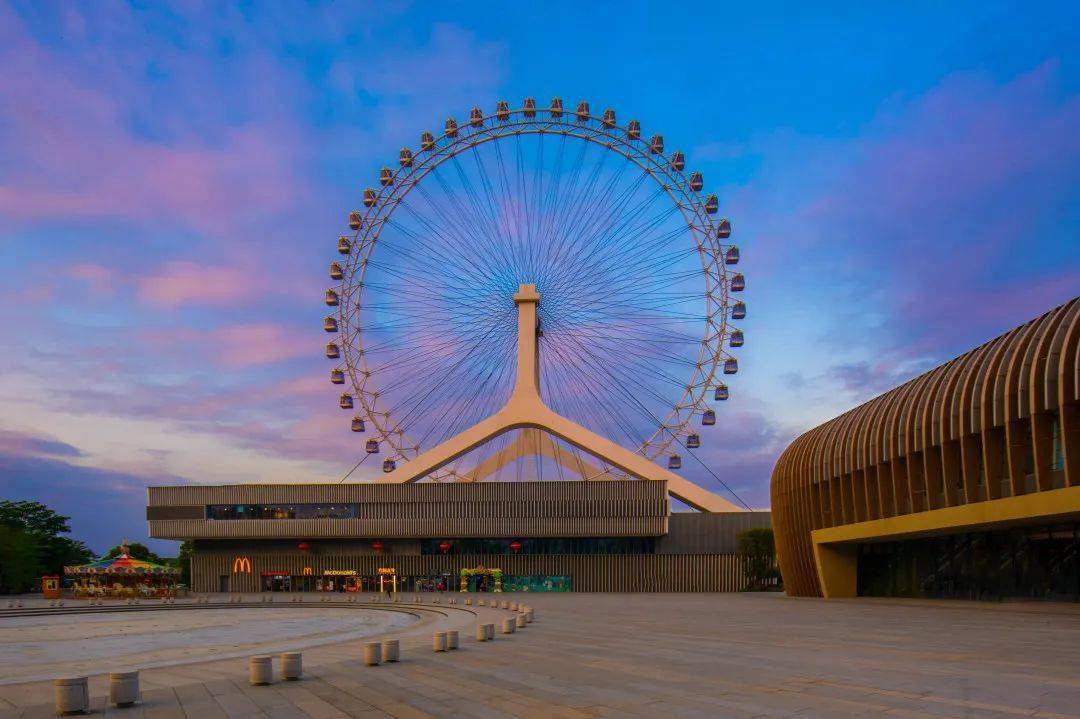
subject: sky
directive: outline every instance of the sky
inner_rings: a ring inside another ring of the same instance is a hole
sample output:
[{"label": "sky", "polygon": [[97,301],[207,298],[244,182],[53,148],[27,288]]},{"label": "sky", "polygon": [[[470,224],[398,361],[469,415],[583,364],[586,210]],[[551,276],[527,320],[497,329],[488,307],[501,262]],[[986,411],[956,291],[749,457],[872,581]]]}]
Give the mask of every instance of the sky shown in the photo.
[{"label": "sky", "polygon": [[[71,516],[74,534],[101,552],[123,537],[145,540],[145,486],[172,483],[337,481],[360,457],[360,446],[343,425],[322,356],[325,274],[345,214],[401,148],[450,117],[530,96],[616,108],[684,151],[731,219],[747,279],[747,338],[732,396],[699,456],[748,503],[766,508],[771,465],[791,438],[826,420],[1080,293],[1080,36],[1080,5],[1062,2],[896,3],[473,3],[0,3],[0,498],[39,500]],[[714,490],[717,481],[692,466],[685,475]]]}]

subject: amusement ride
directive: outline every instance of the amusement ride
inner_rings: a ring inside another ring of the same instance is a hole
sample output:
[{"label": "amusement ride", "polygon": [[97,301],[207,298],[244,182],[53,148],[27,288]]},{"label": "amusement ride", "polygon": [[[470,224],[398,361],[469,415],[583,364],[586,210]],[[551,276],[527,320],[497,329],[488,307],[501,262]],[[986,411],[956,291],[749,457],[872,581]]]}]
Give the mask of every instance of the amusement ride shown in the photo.
[{"label": "amusement ride", "polygon": [[637,119],[620,125],[613,108],[595,116],[586,101],[567,111],[558,97],[542,108],[530,97],[516,110],[500,101],[491,115],[475,107],[463,123],[448,118],[441,133],[422,132],[419,149],[402,148],[395,167],[382,167],[377,182],[363,190],[362,209],[352,210],[328,273],[337,284],[326,290],[329,373],[352,431],[363,436],[364,460],[382,458],[381,482],[476,482],[488,479],[666,480],[671,495],[701,511],[736,511],[743,508],[675,474],[707,440],[739,366],[732,351],[743,346],[744,282],[728,219],[719,217],[717,196],[703,193],[703,174],[687,170],[683,152],[666,150],[662,135],[645,136]]}]

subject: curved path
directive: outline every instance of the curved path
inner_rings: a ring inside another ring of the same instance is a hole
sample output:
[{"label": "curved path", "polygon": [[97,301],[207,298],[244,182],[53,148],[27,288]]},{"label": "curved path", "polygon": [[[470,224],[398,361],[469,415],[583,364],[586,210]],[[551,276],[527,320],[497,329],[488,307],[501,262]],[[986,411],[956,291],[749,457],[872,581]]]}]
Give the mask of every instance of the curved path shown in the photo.
[{"label": "curved path", "polygon": [[[423,604],[422,614],[429,617],[402,630],[402,663],[377,667],[362,666],[360,639],[304,650],[305,680],[262,687],[248,686],[246,660],[238,658],[143,670],[143,703],[129,710],[104,709],[104,680],[90,680],[95,711],[136,719],[222,719],[226,717],[338,718],[521,717],[589,719],[596,717],[904,717],[910,719],[950,717],[1080,719],[1080,607],[1075,605],[865,600],[828,601],[759,594],[570,594],[516,596],[537,609],[536,621],[520,632],[480,645],[472,639],[476,620],[495,621],[505,613],[485,608]],[[0,686],[0,719],[47,719],[52,716],[51,685],[37,682]],[[430,644],[434,628],[462,623],[461,650],[433,654]]]}]

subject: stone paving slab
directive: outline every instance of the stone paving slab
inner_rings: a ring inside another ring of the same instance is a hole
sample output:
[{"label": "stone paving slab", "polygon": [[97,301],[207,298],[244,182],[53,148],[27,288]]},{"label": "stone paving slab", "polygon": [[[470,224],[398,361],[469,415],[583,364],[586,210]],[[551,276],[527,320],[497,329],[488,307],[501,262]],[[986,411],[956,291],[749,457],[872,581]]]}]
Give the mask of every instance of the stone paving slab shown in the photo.
[{"label": "stone paving slab", "polygon": [[[1073,605],[858,600],[846,601],[799,600],[777,595],[595,595],[529,595],[525,601],[537,609],[536,621],[513,635],[497,634],[494,643],[473,641],[475,621],[495,621],[505,613],[488,609],[442,615],[402,634],[402,662],[367,668],[361,661],[361,641],[334,643],[304,651],[304,680],[251,688],[244,659],[227,659],[143,670],[143,703],[130,709],[105,708],[103,678],[91,678],[95,713],[132,719],[208,719],[260,717],[294,719],[478,717],[485,719],[524,717],[591,719],[602,717],[899,717],[919,719],[950,717],[1080,719],[1080,608]],[[52,716],[51,685],[33,683],[0,686],[0,719],[35,719]],[[461,650],[432,653],[429,632],[458,622]]]}]

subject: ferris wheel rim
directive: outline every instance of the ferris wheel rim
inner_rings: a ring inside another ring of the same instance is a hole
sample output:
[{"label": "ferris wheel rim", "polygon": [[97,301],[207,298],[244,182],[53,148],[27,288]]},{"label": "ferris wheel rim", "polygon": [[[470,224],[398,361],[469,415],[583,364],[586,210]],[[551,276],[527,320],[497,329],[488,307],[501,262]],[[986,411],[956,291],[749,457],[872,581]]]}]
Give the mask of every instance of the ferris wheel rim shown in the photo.
[{"label": "ferris wheel rim", "polygon": [[382,181],[370,205],[366,200],[371,188],[365,191],[365,206],[359,228],[355,231],[341,282],[340,329],[346,369],[353,389],[379,438],[393,448],[393,456],[408,459],[420,452],[420,444],[412,441],[379,403],[379,388],[367,389],[372,375],[363,346],[363,324],[359,321],[369,261],[382,232],[399,205],[422,180],[446,162],[485,144],[527,135],[573,138],[596,145],[634,164],[663,190],[680,214],[694,241],[704,275],[706,312],[703,320],[704,330],[693,371],[670,412],[659,421],[654,431],[634,449],[652,460],[664,454],[680,436],[687,436],[686,426],[702,411],[710,387],[715,383],[720,365],[731,356],[724,348],[724,340],[728,335],[728,314],[731,304],[727,269],[717,227],[700,194],[692,188],[686,173],[674,167],[663,151],[653,151],[649,140],[629,135],[630,126],[617,125],[593,115],[562,111],[557,117],[550,108],[536,108],[530,112],[525,108],[482,116],[456,126],[455,134],[441,133],[427,148],[423,147],[393,171],[388,182]]}]

